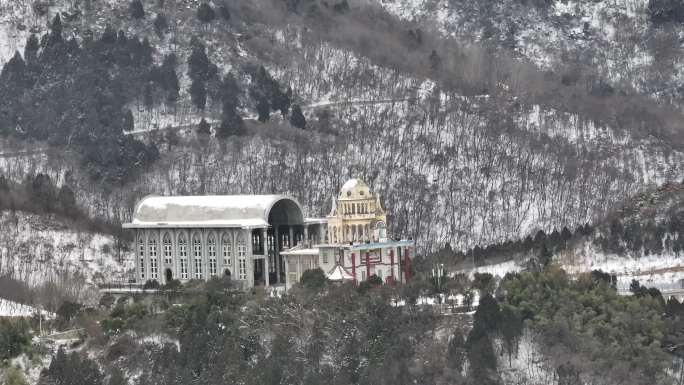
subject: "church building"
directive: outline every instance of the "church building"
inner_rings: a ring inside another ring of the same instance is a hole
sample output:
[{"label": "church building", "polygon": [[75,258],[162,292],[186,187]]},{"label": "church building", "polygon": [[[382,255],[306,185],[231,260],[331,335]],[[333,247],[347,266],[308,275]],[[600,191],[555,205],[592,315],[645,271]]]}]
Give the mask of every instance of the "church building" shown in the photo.
[{"label": "church building", "polygon": [[135,207],[131,222],[122,227],[135,230],[136,264],[136,281],[141,284],[151,279],[163,284],[173,279],[186,282],[192,279],[207,280],[213,277],[227,276],[244,289],[260,286],[275,286],[287,289],[299,281],[306,269],[321,268],[331,281],[363,281],[376,274],[385,283],[403,282],[410,278],[410,261],[415,246],[412,240],[391,240],[386,233],[387,218],[378,196],[360,179],[351,179],[343,185],[337,197],[332,199],[332,208],[327,218],[307,218],[297,200],[284,195],[164,196],[149,196],[142,199]]}]

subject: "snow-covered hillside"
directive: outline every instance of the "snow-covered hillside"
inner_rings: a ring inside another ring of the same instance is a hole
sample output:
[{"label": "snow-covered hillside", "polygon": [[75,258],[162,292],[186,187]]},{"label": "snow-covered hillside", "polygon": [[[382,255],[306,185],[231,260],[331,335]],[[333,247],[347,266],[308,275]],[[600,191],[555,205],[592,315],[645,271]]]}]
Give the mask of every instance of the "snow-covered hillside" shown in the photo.
[{"label": "snow-covered hillside", "polygon": [[660,26],[653,24],[649,18],[648,1],[599,1],[587,0],[539,2],[509,1],[483,3],[455,0],[375,0],[379,4],[402,19],[414,21],[426,28],[435,28],[445,35],[465,41],[493,42],[531,61],[542,68],[568,73],[568,79],[579,76],[589,68],[615,87],[643,92],[655,98],[667,101],[680,100],[682,95],[677,89],[684,80],[681,74],[683,60],[680,45],[677,41],[682,32],[681,26],[676,24]]},{"label": "snow-covered hillside", "polygon": [[5,317],[31,317],[36,316],[40,313],[44,318],[51,319],[55,318],[57,316],[53,313],[45,310],[40,310],[34,307],[15,302],[0,298],[0,318]]},{"label": "snow-covered hillside", "polygon": [[82,284],[96,284],[108,280],[126,280],[129,255],[124,251],[117,250],[115,240],[111,235],[96,234],[76,229],[68,224],[52,218],[33,214],[3,212],[0,218],[0,225],[4,230],[0,236],[0,273],[8,274],[32,285],[44,284],[48,282],[61,283],[65,273],[75,285],[79,278],[83,280]]}]

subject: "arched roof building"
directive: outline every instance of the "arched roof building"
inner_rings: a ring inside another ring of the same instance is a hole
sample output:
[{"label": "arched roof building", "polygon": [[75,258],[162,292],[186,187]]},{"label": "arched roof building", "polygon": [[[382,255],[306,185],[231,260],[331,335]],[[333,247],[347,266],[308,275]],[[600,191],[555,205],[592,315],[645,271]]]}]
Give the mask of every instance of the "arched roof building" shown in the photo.
[{"label": "arched roof building", "polygon": [[258,228],[276,225],[303,225],[305,221],[301,205],[293,198],[283,195],[227,195],[205,196],[157,196],[151,195],[144,198],[136,205],[131,222],[123,225],[124,228],[171,228],[175,227],[192,228],[212,227],[217,228]]},{"label": "arched roof building", "polygon": [[284,195],[147,196],[136,204],[130,222],[123,224],[123,228],[135,230],[136,283],[155,280],[163,284],[176,279],[184,282],[192,279],[205,280],[222,275],[228,276],[245,288],[284,284],[288,287],[297,282],[305,270],[319,267],[332,274],[334,280],[342,270],[355,282],[366,280],[373,274],[388,282],[405,281],[409,276],[410,256],[414,246],[411,240],[391,240],[386,233],[386,214],[378,195],[360,179],[349,179],[333,198],[333,204],[328,218],[307,218],[297,199]]}]

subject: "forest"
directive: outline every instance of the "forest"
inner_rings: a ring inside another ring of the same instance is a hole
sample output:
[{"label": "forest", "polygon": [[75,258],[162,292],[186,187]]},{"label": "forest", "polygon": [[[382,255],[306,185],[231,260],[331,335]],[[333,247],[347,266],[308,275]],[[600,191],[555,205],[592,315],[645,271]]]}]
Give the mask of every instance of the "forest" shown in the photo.
[{"label": "forest", "polygon": [[[7,300],[44,306],[56,319],[0,319],[0,378],[9,385],[270,384],[555,384],[684,384],[684,305],[674,299],[666,300],[647,274],[636,276],[626,292],[624,274],[593,268],[604,256],[635,264],[647,258],[679,260],[684,249],[682,97],[682,1],[412,0],[50,0],[0,1],[0,294]],[[281,297],[238,291],[226,280],[162,285],[148,281],[145,295],[99,296],[96,284],[127,277],[131,235],[120,230],[140,198],[149,194],[289,194],[299,201],[309,216],[325,216],[340,185],[351,176],[363,179],[380,195],[392,236],[415,240],[418,247],[411,283],[381,286],[374,278],[358,286],[330,284],[321,271],[309,271],[299,286]],[[61,346],[44,344],[36,333],[40,328],[75,331],[76,337]],[[514,269],[499,276],[476,269],[512,261]],[[569,259],[588,255],[587,269],[572,268]],[[447,268],[444,276],[434,277],[436,266]]]}]

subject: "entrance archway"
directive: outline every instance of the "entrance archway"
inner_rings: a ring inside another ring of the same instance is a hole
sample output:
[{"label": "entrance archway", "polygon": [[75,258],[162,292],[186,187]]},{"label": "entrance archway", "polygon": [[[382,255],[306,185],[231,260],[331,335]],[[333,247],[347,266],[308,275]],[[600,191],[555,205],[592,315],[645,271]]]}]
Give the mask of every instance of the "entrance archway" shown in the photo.
[{"label": "entrance archway", "polygon": [[229,269],[225,269],[224,272],[224,276],[228,278],[230,281],[231,275],[231,271]]},{"label": "entrance archway", "polygon": [[172,269],[168,268],[165,271],[165,275],[166,281],[167,283],[171,281],[172,281],[173,277]]}]

